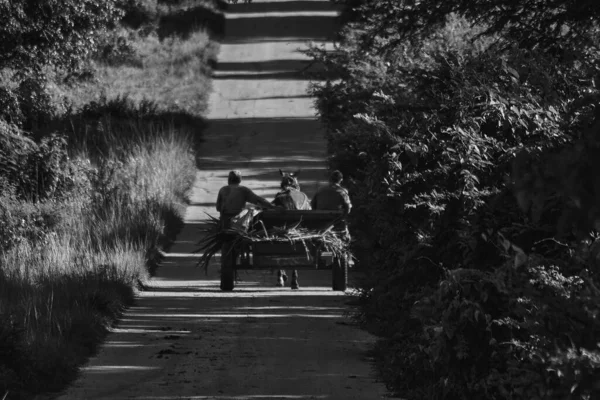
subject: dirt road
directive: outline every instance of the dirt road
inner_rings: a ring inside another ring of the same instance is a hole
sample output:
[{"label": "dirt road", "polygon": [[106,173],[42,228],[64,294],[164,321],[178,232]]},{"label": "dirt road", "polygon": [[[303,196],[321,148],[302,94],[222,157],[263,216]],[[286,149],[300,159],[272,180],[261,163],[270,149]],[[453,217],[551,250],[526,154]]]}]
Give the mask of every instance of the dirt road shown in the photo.
[{"label": "dirt road", "polygon": [[330,290],[331,277],[328,271],[300,272],[300,291],[275,287],[276,277],[270,272],[241,273],[241,281],[232,293],[219,291],[218,266],[214,266],[208,275],[193,266],[197,256],[192,254],[205,213],[215,214],[214,205],[218,189],[226,183],[227,172],[234,168],[242,170],[245,184],[270,199],[278,189],[279,169],[303,169],[300,182],[311,197],[319,184],[325,182],[325,140],[315,117],[312,101],[306,94],[308,81],[297,71],[307,65],[306,58],[297,51],[310,42],[327,45],[333,34],[336,12],[328,1],[299,0],[259,2],[231,5],[227,16],[225,40],[221,48],[208,117],[210,125],[199,161],[200,166],[186,217],[186,225],[147,290],[140,294],[135,307],[129,309],[100,352],[84,369],[81,378],[60,399],[228,399],[358,399],[373,400],[385,397],[385,387],[377,382],[365,353],[373,338],[349,324],[346,318],[348,296]]}]

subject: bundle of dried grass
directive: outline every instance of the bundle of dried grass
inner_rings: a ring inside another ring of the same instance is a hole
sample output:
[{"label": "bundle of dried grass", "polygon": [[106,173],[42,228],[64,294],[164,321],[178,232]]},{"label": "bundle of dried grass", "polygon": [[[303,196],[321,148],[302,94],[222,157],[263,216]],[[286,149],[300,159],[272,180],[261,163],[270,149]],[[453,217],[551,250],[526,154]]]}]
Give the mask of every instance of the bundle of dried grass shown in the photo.
[{"label": "bundle of dried grass", "polygon": [[222,229],[221,222],[219,219],[207,214],[208,218],[205,227],[200,229],[201,234],[201,238],[198,243],[199,247],[194,253],[202,253],[202,254],[197,263],[197,267],[204,267],[206,272],[208,272],[208,266],[210,261],[215,254],[221,251],[223,244],[227,241],[236,239],[240,234],[245,233],[240,229],[232,228]]},{"label": "bundle of dried grass", "polygon": [[206,228],[201,230],[204,234],[198,245],[200,246],[196,253],[203,253],[196,265],[203,267],[208,271],[208,265],[213,256],[220,251],[225,241],[233,241],[233,249],[240,249],[247,242],[255,243],[259,242],[268,243],[280,242],[301,243],[306,250],[308,256],[309,250],[307,243],[316,243],[322,246],[326,252],[331,252],[335,258],[342,258],[346,256],[353,258],[349,250],[349,243],[333,230],[334,223],[322,231],[311,230],[301,227],[299,223],[291,226],[275,227],[267,230],[260,220],[247,231],[235,227],[222,229],[219,219],[209,216]]}]

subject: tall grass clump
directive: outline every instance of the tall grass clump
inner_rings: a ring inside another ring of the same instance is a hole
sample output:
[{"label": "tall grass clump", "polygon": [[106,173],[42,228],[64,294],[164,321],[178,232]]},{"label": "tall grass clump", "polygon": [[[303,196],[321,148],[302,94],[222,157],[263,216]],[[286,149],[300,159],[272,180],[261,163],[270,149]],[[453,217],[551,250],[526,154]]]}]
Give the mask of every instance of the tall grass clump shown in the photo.
[{"label": "tall grass clump", "polygon": [[[94,351],[110,324],[133,299],[135,289],[147,279],[150,270],[160,259],[159,249],[168,243],[166,226],[181,218],[182,205],[196,171],[191,138],[174,130],[156,129],[145,132],[137,132],[137,136],[115,141],[109,155],[98,165],[77,161],[85,166],[74,179],[82,181],[79,190],[64,193],[65,200],[51,199],[35,203],[25,201],[10,193],[3,193],[0,209],[2,218],[13,231],[3,233],[6,237],[0,252],[0,314],[5,322],[0,329],[3,344],[0,348],[0,390],[25,396],[46,391],[58,390],[75,375],[78,366]],[[89,155],[80,152],[76,159],[82,160]]]}]

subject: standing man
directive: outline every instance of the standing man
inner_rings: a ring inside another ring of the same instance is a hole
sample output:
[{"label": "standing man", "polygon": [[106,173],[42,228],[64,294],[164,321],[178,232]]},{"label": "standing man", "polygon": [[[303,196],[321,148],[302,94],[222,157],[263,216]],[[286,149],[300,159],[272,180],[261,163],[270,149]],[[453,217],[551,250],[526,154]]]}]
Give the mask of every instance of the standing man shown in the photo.
[{"label": "standing man", "polygon": [[[272,204],[265,199],[257,195],[250,189],[241,185],[242,177],[240,171],[234,170],[228,174],[228,185],[221,188],[219,191],[216,204],[216,209],[220,213],[221,229],[229,228],[231,223],[232,218],[239,214],[244,209],[246,202],[268,208],[275,208]],[[237,256],[232,240],[224,241],[221,251],[221,290],[228,291],[233,290],[235,275],[234,266]]]},{"label": "standing man", "polygon": [[352,206],[347,190],[340,185],[343,180],[343,174],[338,170],[336,170],[331,173],[328,185],[319,189],[312,199],[311,204],[313,210],[331,210],[342,211],[344,220],[335,225],[334,227],[338,232],[342,233],[348,241],[350,237],[345,217],[350,213]]}]

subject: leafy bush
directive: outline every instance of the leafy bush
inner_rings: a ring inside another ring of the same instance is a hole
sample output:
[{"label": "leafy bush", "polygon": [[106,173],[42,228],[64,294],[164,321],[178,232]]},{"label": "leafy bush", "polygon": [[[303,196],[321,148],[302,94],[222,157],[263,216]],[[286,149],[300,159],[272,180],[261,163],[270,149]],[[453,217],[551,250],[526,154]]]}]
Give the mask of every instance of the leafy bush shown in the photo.
[{"label": "leafy bush", "polygon": [[23,134],[19,129],[0,120],[0,164],[2,172],[0,178],[6,187],[12,187],[17,198],[37,201],[52,198],[60,198],[75,191],[86,191],[87,167],[81,164],[75,163],[70,160],[67,153],[66,140],[64,136],[54,135],[42,138],[38,144]]},{"label": "leafy bush", "polygon": [[61,222],[60,213],[60,204],[50,202],[46,203],[25,203],[5,194],[0,197],[0,222],[4,228],[0,232],[0,251],[4,252],[24,241],[35,243],[43,242],[52,232],[57,230]]},{"label": "leafy bush", "polygon": [[103,42],[100,46],[94,58],[101,63],[111,66],[117,66],[121,65],[137,67],[141,67],[142,63],[131,42],[130,35],[125,32],[112,31],[103,38]]},{"label": "leafy bush", "polygon": [[[428,11],[462,11],[453,7],[456,2],[437,7],[430,0],[416,3],[382,1],[362,2],[336,53],[313,49],[311,54],[343,79],[313,86],[321,119],[327,127],[331,167],[344,172],[356,210],[351,217],[358,253],[371,253],[372,276],[362,289],[362,310],[358,318],[383,340],[379,343],[379,363],[384,378],[402,397],[438,399],[593,398],[600,395],[593,376],[598,374],[600,351],[592,338],[598,333],[598,276],[595,270],[598,244],[597,227],[597,179],[593,171],[597,159],[598,91],[593,82],[599,71],[591,60],[589,48],[576,48],[584,56],[579,63],[558,55],[545,45],[534,48],[510,46],[510,39],[518,34],[493,24],[471,28],[459,15],[430,22]],[[415,17],[398,25],[398,11]],[[580,37],[566,42],[580,45]],[[409,40],[420,37],[418,45]]]},{"label": "leafy bush", "polygon": [[29,131],[43,129],[56,115],[58,110],[47,87],[56,74],[78,74],[102,42],[108,28],[113,28],[123,13],[117,6],[118,0],[98,2],[94,0],[73,1],[51,0],[30,2],[3,2],[0,6],[0,13],[3,17],[3,23],[0,27],[0,72],[8,78],[0,80],[0,104],[4,106],[0,112],[0,117]]},{"label": "leafy bush", "polygon": [[[44,67],[50,66],[68,70],[73,70],[94,51],[98,38],[106,28],[114,24],[122,14],[117,7],[117,0],[110,0],[99,3],[94,0],[67,1],[63,0],[44,0],[32,2],[3,2],[0,6],[0,13],[4,18],[0,31],[0,69],[7,68],[17,72],[17,76],[33,77],[43,71]],[[28,21],[24,25],[21,21]]]},{"label": "leafy bush", "polygon": [[[6,121],[11,124],[18,124],[22,122],[25,118],[20,108],[19,100],[17,95],[14,91],[9,88],[0,85],[0,110],[3,110],[0,114],[0,120]],[[3,131],[8,128],[4,127],[2,129]]]},{"label": "leafy bush", "polygon": [[348,22],[356,22],[358,45],[364,50],[379,52],[392,52],[409,42],[415,45],[421,40],[429,38],[445,25],[449,16],[455,14],[466,18],[470,24],[479,26],[487,37],[499,34],[501,44],[519,43],[520,48],[537,49],[549,52],[563,61],[572,62],[576,59],[583,60],[593,60],[598,37],[600,9],[596,3],[591,0],[581,0],[573,2],[556,0],[541,8],[536,0],[490,2],[486,0],[458,0],[447,2],[436,0],[405,1],[385,0],[336,0],[350,8],[346,13]]}]

